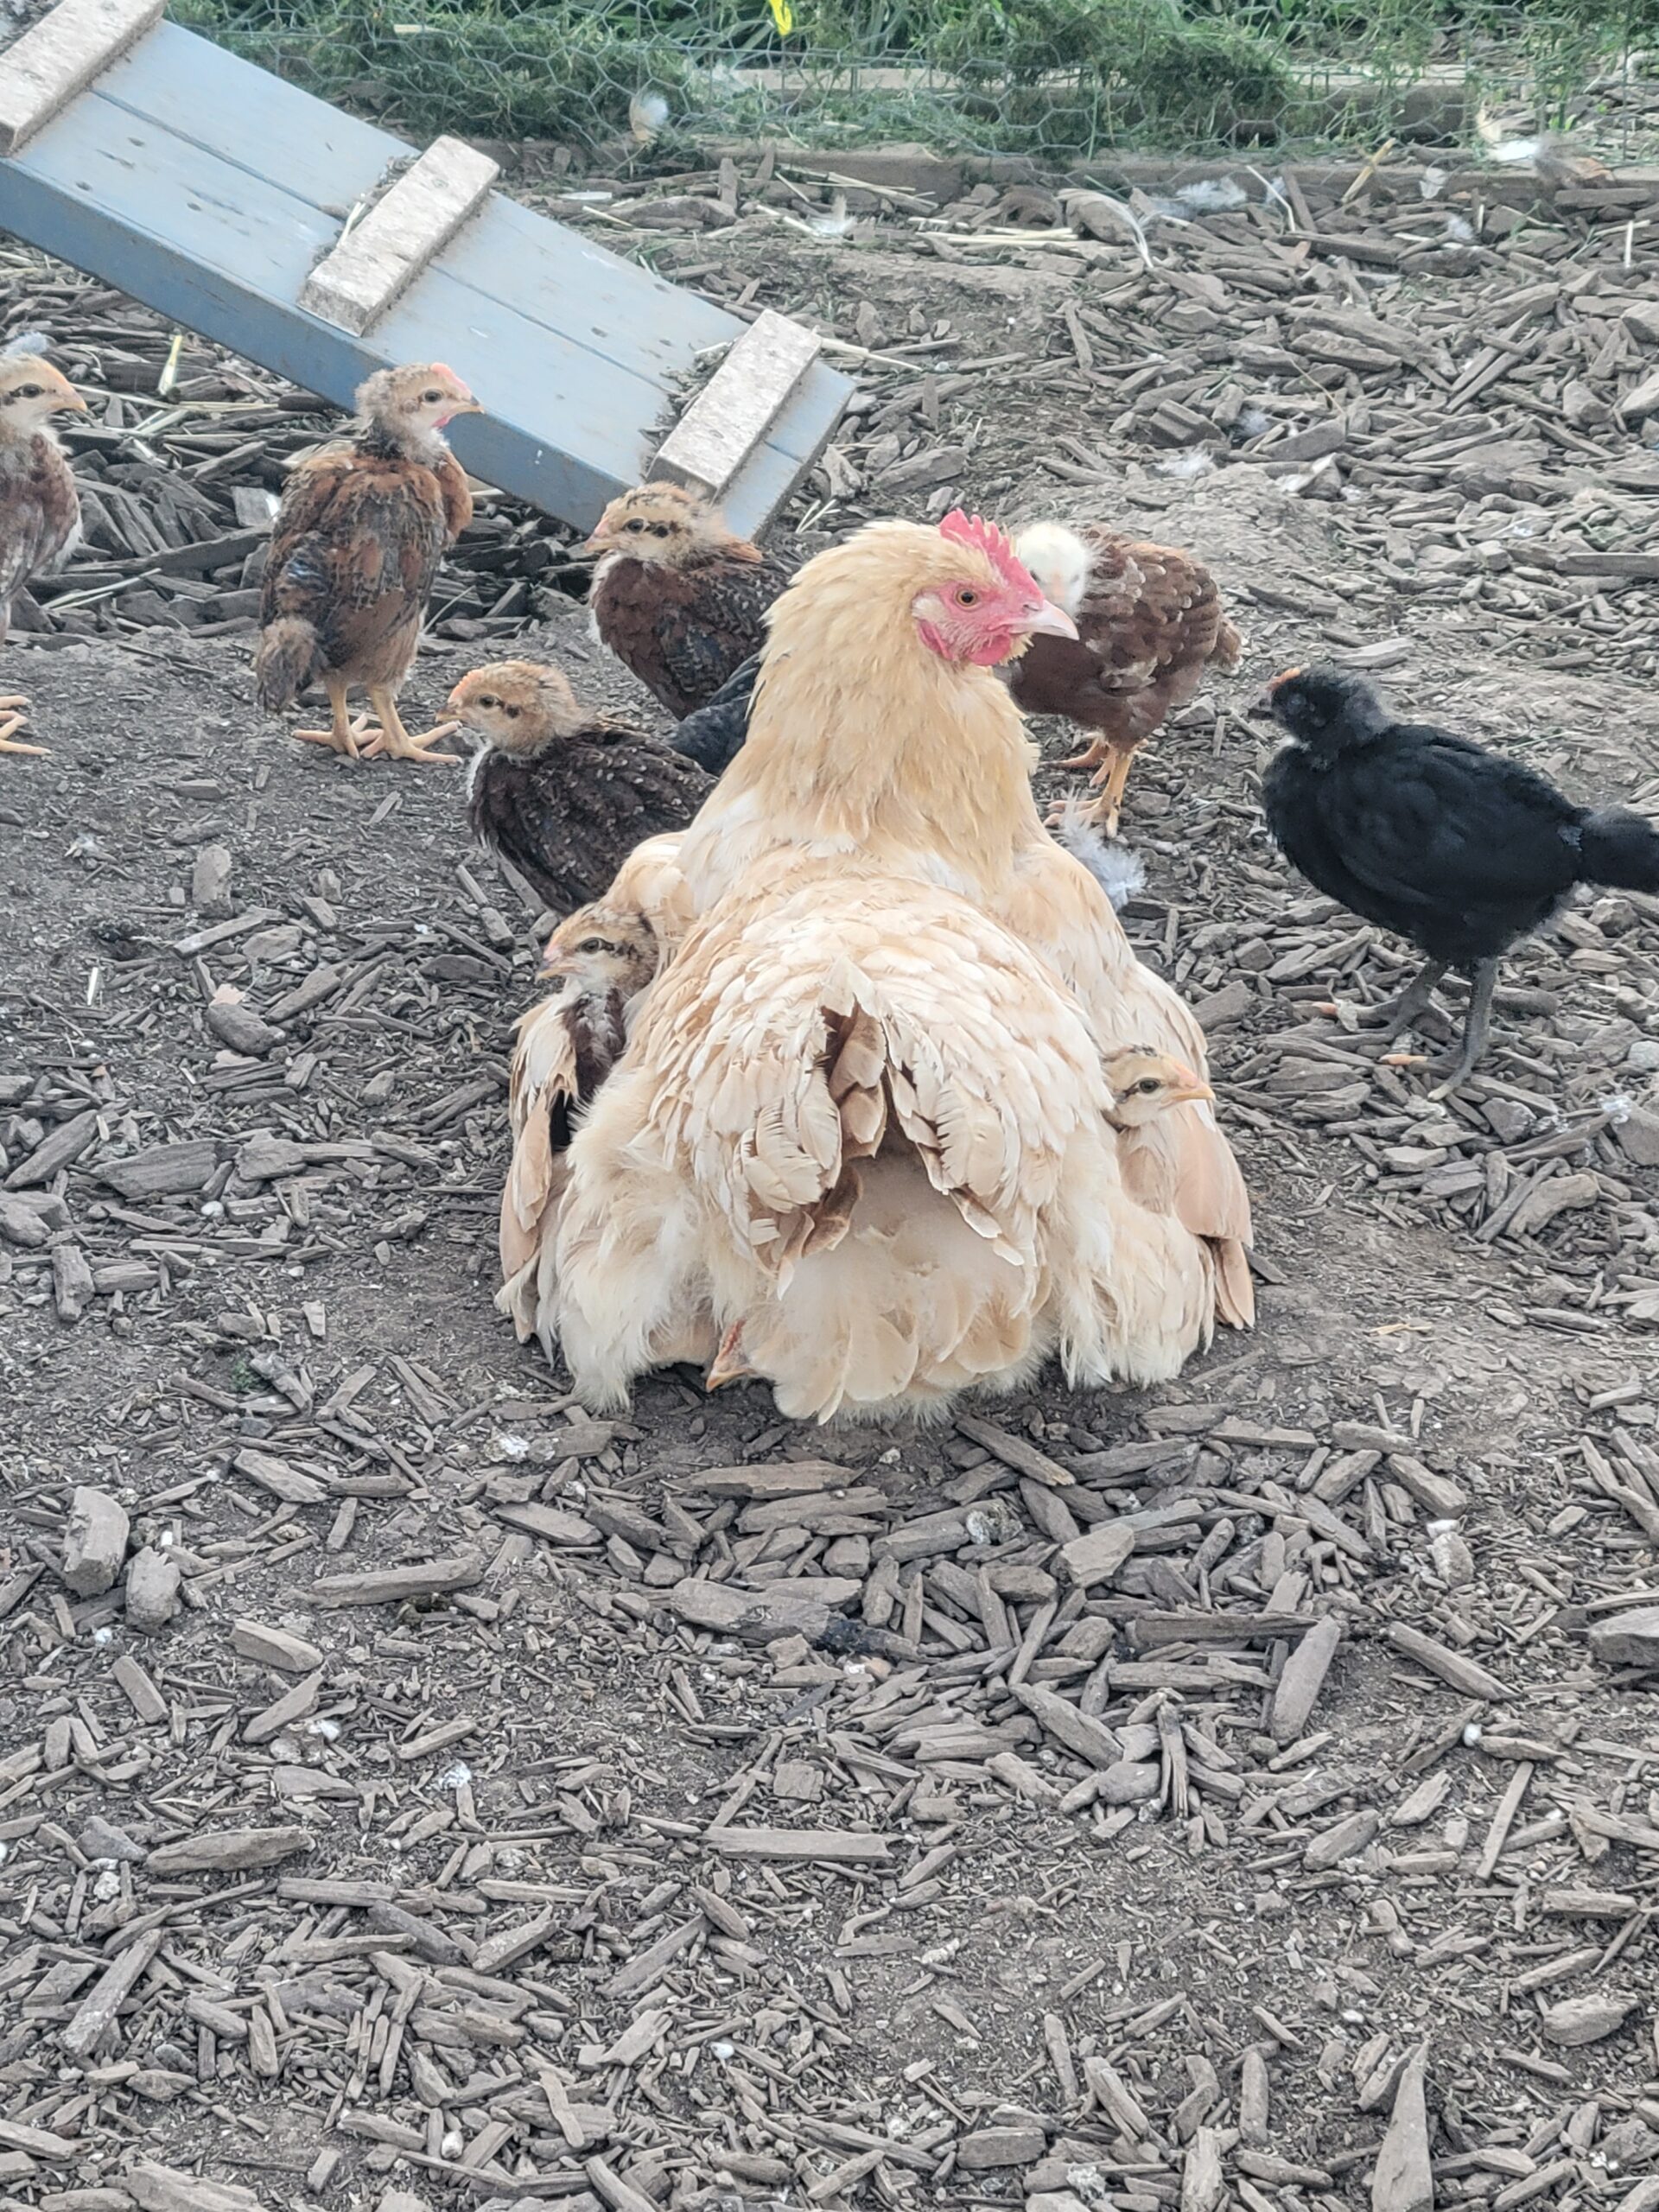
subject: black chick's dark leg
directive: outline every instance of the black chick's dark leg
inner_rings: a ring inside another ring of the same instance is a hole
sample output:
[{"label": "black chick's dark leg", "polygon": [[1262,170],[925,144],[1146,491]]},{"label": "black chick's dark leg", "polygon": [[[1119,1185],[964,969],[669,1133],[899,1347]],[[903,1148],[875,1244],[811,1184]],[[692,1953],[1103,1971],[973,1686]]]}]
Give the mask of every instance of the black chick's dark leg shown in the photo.
[{"label": "black chick's dark leg", "polygon": [[1488,959],[1476,969],[1462,1038],[1457,1053],[1440,1064],[1441,1080],[1427,1095],[1432,1098],[1444,1098],[1460,1086],[1480,1060],[1488,1040],[1498,962]]},{"label": "black chick's dark leg", "polygon": [[1432,959],[1426,961],[1414,979],[1399,995],[1368,1014],[1365,1027],[1381,1026],[1383,1040],[1390,1042],[1405,1032],[1428,1007],[1434,989],[1446,973],[1449,963]]}]

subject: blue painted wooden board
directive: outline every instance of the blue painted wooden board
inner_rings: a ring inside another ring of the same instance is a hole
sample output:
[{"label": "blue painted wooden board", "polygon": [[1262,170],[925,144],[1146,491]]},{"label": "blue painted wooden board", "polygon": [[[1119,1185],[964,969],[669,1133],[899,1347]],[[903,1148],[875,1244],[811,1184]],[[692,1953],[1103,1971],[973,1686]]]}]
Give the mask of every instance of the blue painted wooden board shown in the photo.
[{"label": "blue painted wooden board", "polygon": [[[336,242],[346,215],[411,148],[184,30],[162,23],[0,168],[0,226],[111,283],[164,315],[344,407],[371,370],[399,360],[444,359],[467,378],[489,412],[455,425],[454,448],[468,470],[585,531],[614,493],[642,477],[675,412],[674,385],[703,351],[730,342],[743,327],[722,311],[602,251],[575,233],[495,194],[365,337],[353,337],[299,308],[296,297],[313,265]],[[734,528],[760,532],[822,448],[851,387],[820,362],[805,378],[723,502]]]}]

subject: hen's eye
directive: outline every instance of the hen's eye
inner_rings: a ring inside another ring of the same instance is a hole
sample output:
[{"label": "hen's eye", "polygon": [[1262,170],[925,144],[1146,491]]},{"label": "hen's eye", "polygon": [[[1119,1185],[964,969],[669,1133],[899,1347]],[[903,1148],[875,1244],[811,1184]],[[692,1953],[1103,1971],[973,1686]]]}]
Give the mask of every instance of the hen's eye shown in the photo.
[{"label": "hen's eye", "polygon": [[981,594],[971,588],[963,588],[957,593],[957,602],[959,607],[965,609],[972,608],[979,603]]}]

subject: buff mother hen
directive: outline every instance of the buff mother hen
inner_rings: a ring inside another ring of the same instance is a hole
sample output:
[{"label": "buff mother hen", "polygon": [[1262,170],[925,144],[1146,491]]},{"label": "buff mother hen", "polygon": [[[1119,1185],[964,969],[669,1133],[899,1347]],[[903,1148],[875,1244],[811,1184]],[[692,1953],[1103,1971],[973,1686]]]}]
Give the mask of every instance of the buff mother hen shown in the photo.
[{"label": "buff mother hen", "polygon": [[[1047,603],[1001,530],[956,512],[936,529],[896,521],[878,522],[809,562],[773,607],[745,742],[682,840],[677,855],[690,906],[700,913],[759,867],[788,873],[817,860],[849,872],[902,874],[956,890],[1035,951],[1077,999],[1103,1052],[1139,1045],[1167,1054],[1208,1080],[1204,1033],[1177,992],[1137,959],[1102,883],[1044,828],[1030,786],[1034,753],[1016,707],[994,668],[1017,658],[1029,638],[1074,634],[1069,618]],[[1249,1198],[1211,1101],[1197,1096],[1171,1107],[1159,1132],[1187,1225],[1210,1241],[1220,1319],[1242,1328],[1254,1321]]]},{"label": "buff mother hen", "polygon": [[916,880],[816,863],[737,889],[697,925],[649,992],[626,1055],[598,1092],[568,1152],[551,1260],[539,1269],[537,1325],[544,1339],[556,1331],[578,1394],[595,1410],[622,1406],[637,1376],[677,1360],[709,1361],[709,1386],[747,1375],[770,1382],[780,1412],[800,1420],[940,1411],[963,1389],[1016,1387],[1052,1351],[1072,1384],[1167,1380],[1211,1335],[1214,1282],[1204,1245],[1175,1217],[1140,1206],[1124,1191],[1101,1055],[1075,1003],[1041,961],[958,894]]}]

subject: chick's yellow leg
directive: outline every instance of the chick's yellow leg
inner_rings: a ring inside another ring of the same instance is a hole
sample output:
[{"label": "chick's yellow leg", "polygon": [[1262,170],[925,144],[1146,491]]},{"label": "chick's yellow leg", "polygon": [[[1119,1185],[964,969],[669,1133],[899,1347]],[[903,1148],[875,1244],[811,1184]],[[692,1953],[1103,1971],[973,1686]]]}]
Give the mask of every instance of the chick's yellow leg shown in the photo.
[{"label": "chick's yellow leg", "polygon": [[1133,750],[1125,748],[1113,752],[1100,798],[1092,809],[1090,818],[1108,837],[1116,837],[1118,830],[1122,798],[1133,761]]},{"label": "chick's yellow leg", "polygon": [[1111,748],[1103,735],[1096,735],[1084,751],[1064,760],[1059,765],[1067,768],[1098,768],[1111,758]]},{"label": "chick's yellow leg", "polygon": [[46,748],[15,741],[15,733],[24,726],[29,704],[28,697],[22,694],[0,697],[0,753],[47,757]]},{"label": "chick's yellow leg", "polygon": [[450,735],[460,725],[451,721],[417,735],[410,734],[403,724],[392,690],[385,686],[370,686],[370,699],[379,727],[364,749],[365,758],[385,757],[429,765],[459,765],[459,756],[433,752],[426,748]]},{"label": "chick's yellow leg", "polygon": [[359,738],[364,734],[364,725],[353,726],[347,708],[348,682],[344,677],[329,671],[323,678],[331,704],[331,727],[328,730],[297,729],[292,734],[298,740],[326,745],[337,753],[353,760],[359,759]]}]

